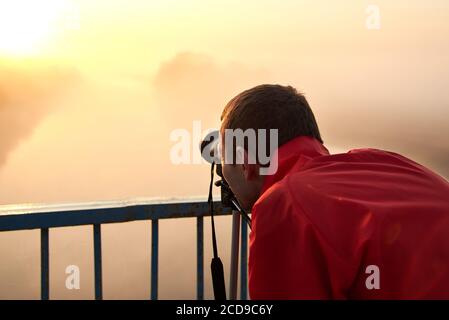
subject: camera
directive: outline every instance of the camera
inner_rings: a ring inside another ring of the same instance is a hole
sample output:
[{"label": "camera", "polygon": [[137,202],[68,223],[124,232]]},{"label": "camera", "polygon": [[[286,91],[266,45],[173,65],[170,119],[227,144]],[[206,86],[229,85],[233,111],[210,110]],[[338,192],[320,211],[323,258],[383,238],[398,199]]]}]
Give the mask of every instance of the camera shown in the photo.
[{"label": "camera", "polygon": [[232,209],[240,212],[250,227],[251,227],[251,220],[248,215],[241,206],[232,191],[222,172],[222,167],[219,147],[220,139],[219,131],[215,130],[206,135],[202,141],[200,145],[200,149],[202,157],[208,162],[215,166],[215,173],[221,178],[213,184],[221,189],[221,202],[223,207]]}]

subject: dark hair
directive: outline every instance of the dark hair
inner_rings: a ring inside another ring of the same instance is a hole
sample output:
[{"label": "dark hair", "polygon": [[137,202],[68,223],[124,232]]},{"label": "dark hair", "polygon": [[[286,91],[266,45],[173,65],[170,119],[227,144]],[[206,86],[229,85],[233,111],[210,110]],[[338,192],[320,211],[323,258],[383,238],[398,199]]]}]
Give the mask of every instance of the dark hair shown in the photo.
[{"label": "dark hair", "polygon": [[248,129],[278,129],[278,147],[299,136],[310,136],[323,143],[314,115],[305,97],[294,88],[290,86],[263,84],[242,92],[228,102],[223,111],[221,116],[222,124],[221,129],[241,129],[244,131]]}]

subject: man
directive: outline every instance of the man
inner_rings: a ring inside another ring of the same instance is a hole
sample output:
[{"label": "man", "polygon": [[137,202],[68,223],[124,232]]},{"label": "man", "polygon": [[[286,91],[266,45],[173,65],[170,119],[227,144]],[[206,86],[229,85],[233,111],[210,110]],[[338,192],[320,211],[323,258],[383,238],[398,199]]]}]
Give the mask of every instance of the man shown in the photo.
[{"label": "man", "polygon": [[[410,299],[449,298],[449,184],[446,180],[419,164],[396,153],[374,149],[357,149],[341,154],[330,155],[324,145],[314,116],[305,98],[293,88],[276,85],[261,85],[239,94],[226,105],[222,114],[221,136],[226,137],[225,130],[278,129],[277,169],[274,174],[263,176],[260,172],[261,164],[249,161],[248,145],[243,145],[242,162],[226,163],[222,154],[223,174],[242,206],[252,212],[252,230],[250,234],[249,273],[249,290],[251,299]],[[223,138],[223,153],[229,152],[228,141]]]}]

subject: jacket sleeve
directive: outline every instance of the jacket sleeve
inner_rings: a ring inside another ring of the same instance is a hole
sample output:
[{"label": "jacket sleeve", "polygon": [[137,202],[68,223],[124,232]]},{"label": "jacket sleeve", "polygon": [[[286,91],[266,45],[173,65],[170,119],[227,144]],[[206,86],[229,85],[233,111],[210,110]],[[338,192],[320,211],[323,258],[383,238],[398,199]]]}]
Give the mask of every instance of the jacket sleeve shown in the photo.
[{"label": "jacket sleeve", "polygon": [[249,272],[249,290],[251,299],[327,299],[332,297],[332,290],[327,267],[329,262],[322,249],[320,237],[298,204],[289,195],[285,188],[272,188],[258,200],[253,209],[253,224],[250,237]]}]

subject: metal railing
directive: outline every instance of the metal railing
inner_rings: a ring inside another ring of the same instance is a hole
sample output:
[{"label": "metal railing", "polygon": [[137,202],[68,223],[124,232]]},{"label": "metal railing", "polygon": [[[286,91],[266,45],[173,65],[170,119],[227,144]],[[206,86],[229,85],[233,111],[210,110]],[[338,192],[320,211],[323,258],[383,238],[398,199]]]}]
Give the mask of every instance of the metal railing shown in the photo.
[{"label": "metal railing", "polygon": [[[49,286],[50,282],[49,269],[49,228],[75,226],[92,225],[93,230],[95,295],[95,299],[102,299],[103,295],[102,276],[102,247],[101,224],[118,223],[143,220],[151,220],[151,299],[156,300],[158,296],[158,275],[159,219],[188,218],[196,218],[197,264],[197,286],[196,295],[199,300],[204,299],[204,216],[210,216],[208,202],[198,200],[156,200],[144,201],[122,201],[59,205],[0,205],[0,231],[12,231],[32,229],[41,229],[41,299],[46,300],[50,298]],[[240,299],[247,299],[247,227],[243,218],[241,222],[240,279]],[[222,208],[221,203],[217,201],[214,205],[216,215],[231,215],[231,210]]]}]

